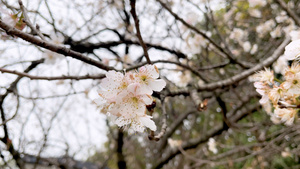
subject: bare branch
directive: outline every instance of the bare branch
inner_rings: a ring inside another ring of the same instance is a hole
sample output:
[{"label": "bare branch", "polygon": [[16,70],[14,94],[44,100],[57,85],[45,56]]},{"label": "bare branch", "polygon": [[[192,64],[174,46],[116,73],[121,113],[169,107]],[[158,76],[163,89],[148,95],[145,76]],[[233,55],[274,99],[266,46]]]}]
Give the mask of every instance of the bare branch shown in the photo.
[{"label": "bare branch", "polygon": [[134,20],[137,33],[136,34],[143,49],[144,53],[145,56],[148,64],[152,64],[148,54],[147,47],[145,44],[141,35],[139,24],[139,20],[136,13],[136,0],[130,0],[131,9],[130,11],[132,15]]},{"label": "bare branch", "polygon": [[5,23],[0,19],[0,27],[4,30],[9,34],[14,35],[21,38],[26,41],[30,42],[31,43],[55,52],[62,54],[66,56],[69,56],[82,61],[89,64],[97,67],[104,70],[116,70],[115,68],[107,66],[100,62],[92,59],[82,54],[69,49],[63,46],[56,45],[52,43],[39,39],[29,34],[16,29],[12,27]]},{"label": "bare branch", "polygon": [[82,76],[69,76],[65,75],[52,77],[44,76],[38,76],[30,75],[30,74],[17,71],[13,70],[3,69],[5,68],[0,68],[0,72],[5,73],[14,74],[19,76],[26,77],[32,80],[49,80],[47,81],[54,80],[77,80],[94,79],[101,79],[105,77],[105,75],[104,74],[94,75],[89,75],[89,74]]}]

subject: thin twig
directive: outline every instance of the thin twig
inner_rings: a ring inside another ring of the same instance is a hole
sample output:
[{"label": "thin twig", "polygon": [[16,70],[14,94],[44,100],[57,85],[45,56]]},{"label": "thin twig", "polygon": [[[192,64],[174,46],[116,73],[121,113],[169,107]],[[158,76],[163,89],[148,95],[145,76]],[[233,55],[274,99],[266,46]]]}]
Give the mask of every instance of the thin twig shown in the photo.
[{"label": "thin twig", "polygon": [[148,64],[152,64],[148,54],[147,47],[144,42],[142,37],[141,34],[139,26],[139,20],[136,13],[136,0],[130,0],[131,8],[131,10],[130,11],[133,17],[135,24],[137,34],[136,32],[136,34],[139,40],[141,46],[142,46],[144,53],[145,56]]},{"label": "thin twig", "polygon": [[45,39],[44,35],[40,32],[40,30],[35,27],[30,20],[28,14],[27,15],[27,10],[24,6],[22,1],[20,0],[18,1],[21,9],[23,13],[24,18],[23,21],[25,21],[25,22],[31,29],[34,33],[38,33],[37,34],[41,39],[45,40]]},{"label": "thin twig", "polygon": [[52,51],[58,53],[80,60],[86,63],[97,67],[104,70],[116,70],[115,68],[108,66],[100,62],[90,58],[78,52],[72,50],[63,46],[57,45],[38,38],[37,38],[30,34],[23,32],[12,27],[4,22],[0,19],[0,28],[1,28],[6,31],[7,34],[14,35],[21,38],[22,39],[36,45]]},{"label": "thin twig", "polygon": [[32,80],[49,80],[47,81],[54,80],[77,80],[94,79],[101,79],[105,77],[106,76],[102,74],[96,75],[89,75],[89,74],[82,76],[68,76],[64,75],[60,76],[55,76],[51,77],[45,76],[38,76],[30,75],[30,74],[17,71],[13,70],[3,69],[5,68],[0,68],[0,72],[5,73],[14,74],[22,77],[26,77]]}]

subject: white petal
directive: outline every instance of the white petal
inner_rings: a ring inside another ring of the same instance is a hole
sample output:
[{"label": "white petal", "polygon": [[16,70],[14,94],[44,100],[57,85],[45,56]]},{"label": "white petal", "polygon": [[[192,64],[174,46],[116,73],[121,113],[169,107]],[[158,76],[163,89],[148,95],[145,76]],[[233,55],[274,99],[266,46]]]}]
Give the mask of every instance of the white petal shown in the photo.
[{"label": "white petal", "polygon": [[116,124],[120,127],[126,126],[127,125],[131,123],[131,120],[123,117],[120,117],[116,119],[115,124]]},{"label": "white petal", "polygon": [[148,85],[144,84],[142,84],[138,90],[137,93],[138,95],[149,94],[147,95],[152,95],[153,91],[152,90]]},{"label": "white petal", "polygon": [[135,95],[136,95],[138,90],[141,86],[139,83],[131,83],[133,84],[129,84],[127,88],[127,90]]},{"label": "white petal", "polygon": [[286,59],[287,58],[289,60],[293,60],[297,58],[300,54],[300,40],[297,40],[293,41],[286,46],[285,49],[284,55]]},{"label": "white petal", "polygon": [[133,122],[130,127],[130,129],[131,129],[138,132],[143,132],[145,128],[146,127],[142,126],[139,122]]},{"label": "white petal", "polygon": [[113,71],[109,71],[106,73],[106,77],[110,79],[114,79],[118,80],[119,79],[123,79],[124,75],[122,73],[118,72],[111,70]]},{"label": "white petal", "polygon": [[139,98],[140,99],[147,105],[148,105],[152,104],[153,100],[151,96],[149,95],[140,95]]},{"label": "white petal", "polygon": [[106,102],[107,101],[103,98],[101,97],[92,101],[97,104],[99,106],[103,106]]},{"label": "white petal", "polygon": [[150,87],[153,91],[160,91],[166,86],[166,82],[162,79],[158,79],[158,80],[149,81],[148,83]]},{"label": "white petal", "polygon": [[139,69],[139,72],[142,74],[144,74],[149,75],[147,76],[153,79],[157,79],[159,77],[159,73],[157,67],[153,65],[146,65],[142,67]]},{"label": "white petal", "polygon": [[259,102],[261,103],[259,104],[264,104],[268,102],[269,100],[269,99],[268,95],[263,95]]},{"label": "white petal", "polygon": [[152,130],[152,131],[156,131],[157,128],[153,120],[150,119],[153,117],[149,116],[142,116],[144,117],[139,117],[140,122],[146,127]]},{"label": "white petal", "polygon": [[291,126],[293,124],[294,120],[294,118],[290,118],[286,120],[288,121],[285,122],[286,125]]}]

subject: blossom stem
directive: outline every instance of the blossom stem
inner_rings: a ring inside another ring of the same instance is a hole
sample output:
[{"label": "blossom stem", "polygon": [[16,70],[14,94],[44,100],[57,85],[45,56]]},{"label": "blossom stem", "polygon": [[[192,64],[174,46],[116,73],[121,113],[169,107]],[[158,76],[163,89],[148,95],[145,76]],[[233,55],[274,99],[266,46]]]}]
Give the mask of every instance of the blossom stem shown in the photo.
[{"label": "blossom stem", "polygon": [[275,81],[281,84],[282,82],[283,84],[283,81],[276,78],[274,78],[274,82]]}]

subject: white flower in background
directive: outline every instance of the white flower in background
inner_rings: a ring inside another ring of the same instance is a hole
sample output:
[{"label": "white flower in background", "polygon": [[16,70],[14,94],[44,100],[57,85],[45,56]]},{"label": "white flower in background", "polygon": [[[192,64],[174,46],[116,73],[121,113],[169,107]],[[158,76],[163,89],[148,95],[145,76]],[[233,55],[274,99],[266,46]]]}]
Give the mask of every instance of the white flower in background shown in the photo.
[{"label": "white flower in background", "polygon": [[214,138],[210,138],[208,142],[208,147],[209,151],[214,152],[212,153],[217,154],[218,152],[217,148],[216,147],[216,142]]},{"label": "white flower in background", "polygon": [[243,30],[239,28],[234,28],[229,37],[229,38],[239,42],[240,41],[245,37],[249,35],[246,34],[248,33]]},{"label": "white flower in background", "polygon": [[63,45],[64,39],[64,38],[61,34],[57,34],[51,33],[50,36],[51,42],[57,45]]},{"label": "white flower in background", "polygon": [[100,88],[99,93],[100,98],[95,100],[95,103],[99,105],[101,112],[106,113],[112,116],[114,123],[118,125],[119,127],[123,127],[131,132],[132,131],[143,132],[146,127],[154,131],[156,130],[156,126],[153,120],[151,118],[153,117],[146,115],[146,105],[152,104],[153,100],[151,94],[155,91],[161,91],[165,87],[166,83],[163,79],[156,79],[159,77],[159,73],[157,67],[153,65],[147,65],[140,68],[138,72],[129,72],[124,74],[119,72],[113,71],[108,71],[106,74],[106,78],[104,78],[100,84]]},{"label": "white flower in background", "polygon": [[251,43],[248,41],[247,41],[243,43],[243,48],[245,52],[249,52],[251,49]]},{"label": "white flower in background", "polygon": [[43,55],[45,59],[44,63],[47,64],[52,65],[61,60],[65,57],[64,56],[55,52],[53,52],[49,50],[45,50],[45,53],[44,51]]},{"label": "white flower in background", "polygon": [[281,156],[285,158],[288,157],[292,157],[292,155],[290,151],[289,147],[287,147],[284,149],[285,150],[281,152]]},{"label": "white flower in background", "polygon": [[275,108],[274,113],[274,115],[287,125],[292,125],[294,121],[295,115],[296,117],[297,109],[286,108],[280,109],[282,108]]},{"label": "white flower in background", "polygon": [[277,23],[282,23],[289,19],[290,18],[286,15],[285,11],[284,13],[281,13],[281,15],[275,17],[275,19]]},{"label": "white flower in background", "polygon": [[7,11],[0,7],[0,12],[3,14],[1,19],[7,24],[13,27],[16,25],[17,21],[18,21],[17,16],[12,15]]},{"label": "white flower in background", "polygon": [[276,73],[278,73],[285,74],[285,71],[288,67],[288,61],[284,56],[280,56],[277,61],[273,64],[273,68]]},{"label": "white flower in background", "polygon": [[282,33],[282,28],[279,26],[278,26],[271,32],[270,33],[271,37],[273,38],[277,38],[281,37]]},{"label": "white flower in background", "polygon": [[300,30],[291,30],[293,31],[289,32],[289,34],[291,38],[292,42],[293,41],[300,39]]},{"label": "white flower in background", "polygon": [[260,25],[256,27],[256,32],[258,33],[259,37],[263,37],[264,36],[269,32],[273,30],[273,29],[276,25],[276,22],[275,24],[274,20],[271,19],[265,22],[266,23],[260,24]]},{"label": "white flower in background", "polygon": [[181,147],[182,141],[180,140],[176,140],[169,138],[168,139],[168,143],[172,149],[175,149],[179,147],[180,145]]},{"label": "white flower in background", "polygon": [[248,0],[249,6],[252,7],[256,7],[257,6],[262,7],[266,5],[267,4],[266,0]]},{"label": "white flower in background", "polygon": [[[55,52],[49,51],[51,50],[46,50],[43,55],[45,59],[45,63],[48,64],[52,64],[50,65],[54,64],[59,61],[63,59],[64,57],[64,56]],[[61,46],[63,45],[64,37],[60,35],[52,34],[50,35],[51,41],[49,42],[55,43],[53,44]]]},{"label": "white flower in background", "polygon": [[178,85],[182,87],[184,87],[192,80],[192,76],[190,71],[183,71],[179,72],[181,73],[179,76],[179,80]]},{"label": "white flower in background", "polygon": [[272,19],[269,20],[264,23],[266,24],[264,24],[267,29],[270,30],[276,26],[276,24],[274,20]]},{"label": "white flower in background", "polygon": [[125,69],[129,67],[131,63],[132,65],[133,61],[130,56],[131,55],[127,54],[123,56],[123,63],[124,61],[123,66]]},{"label": "white flower in background", "polygon": [[250,9],[249,8],[249,12],[250,16],[257,18],[261,18],[262,15],[260,10],[256,9],[252,9],[254,8]]},{"label": "white flower in background", "polygon": [[196,25],[194,24],[198,23],[198,21],[199,15],[196,13],[192,11],[188,12],[188,13],[186,17],[185,21],[191,25]]},{"label": "white flower in background", "polygon": [[258,45],[256,44],[254,44],[250,52],[251,55],[252,53],[252,55],[256,53],[258,49]]},{"label": "white flower in background", "polygon": [[207,41],[200,35],[197,34],[193,36],[190,34],[185,38],[186,44],[185,42],[185,46],[183,50],[185,50],[187,53],[196,54],[201,52],[201,47],[205,46],[207,45]]},{"label": "white flower in background", "polygon": [[232,16],[235,12],[237,9],[235,6],[232,6],[228,12],[226,12],[223,16],[225,22],[233,21],[232,20]]},{"label": "white flower in background", "polygon": [[288,44],[285,48],[285,50],[284,54],[285,58],[289,60],[293,60],[298,59],[298,58],[300,55],[300,39],[293,41]]},{"label": "white flower in background", "polygon": [[2,15],[2,21],[11,26],[16,28],[20,30],[23,30],[26,25],[26,23],[22,21],[23,17],[22,14],[19,18],[19,13],[15,14],[12,14],[10,13],[6,10],[1,7],[0,6],[0,11]]}]

